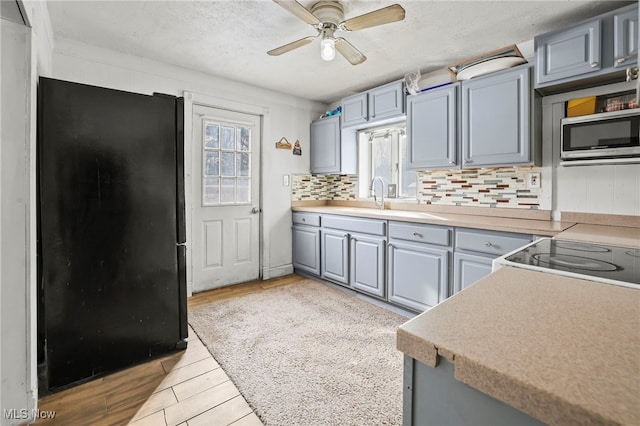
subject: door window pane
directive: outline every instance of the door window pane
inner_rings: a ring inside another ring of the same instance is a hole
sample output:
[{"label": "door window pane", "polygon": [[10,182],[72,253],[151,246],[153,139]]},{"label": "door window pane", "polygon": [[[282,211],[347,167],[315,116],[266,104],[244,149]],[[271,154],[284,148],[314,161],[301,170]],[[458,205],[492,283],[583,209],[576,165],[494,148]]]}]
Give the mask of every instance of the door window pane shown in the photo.
[{"label": "door window pane", "polygon": [[202,181],[202,205],[207,206],[238,204],[247,204],[251,202],[251,128],[238,124],[223,122],[217,122],[210,119],[203,119],[203,158]]},{"label": "door window pane", "polygon": [[204,170],[204,176],[219,176],[220,169],[219,166],[219,151],[205,151]]},{"label": "door window pane", "polygon": [[222,150],[235,150],[235,140],[234,136],[235,136],[234,128],[232,127],[222,126]]},{"label": "door window pane", "polygon": [[205,125],[205,148],[215,149],[219,149],[219,124],[207,123]]},{"label": "door window pane", "polygon": [[237,130],[238,151],[250,151],[250,129],[245,127],[239,127]]},{"label": "door window pane", "polygon": [[220,203],[220,187],[219,178],[205,178],[203,181],[203,205],[215,205]]},{"label": "door window pane", "polygon": [[237,192],[236,196],[237,198],[237,202],[242,203],[240,202],[248,203],[250,200],[250,179],[242,178],[238,178],[237,181],[237,188],[236,186]]},{"label": "door window pane", "polygon": [[249,176],[250,170],[250,163],[249,165],[250,153],[236,153],[237,165],[237,176]]},{"label": "door window pane", "polygon": [[231,177],[235,176],[235,166],[234,162],[235,158],[235,154],[232,152],[221,152],[221,176]]},{"label": "door window pane", "polygon": [[221,183],[221,197],[220,202],[224,204],[234,203],[236,202],[235,195],[235,178],[223,178]]}]

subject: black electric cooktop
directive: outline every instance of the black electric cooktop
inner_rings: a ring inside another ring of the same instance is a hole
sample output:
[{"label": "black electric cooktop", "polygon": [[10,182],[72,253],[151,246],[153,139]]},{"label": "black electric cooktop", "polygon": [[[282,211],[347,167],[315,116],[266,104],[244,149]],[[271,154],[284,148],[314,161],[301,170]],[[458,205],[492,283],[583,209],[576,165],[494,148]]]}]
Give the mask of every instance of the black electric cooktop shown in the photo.
[{"label": "black electric cooktop", "polygon": [[507,261],[539,268],[565,272],[572,274],[582,275],[586,277],[594,277],[640,285],[640,249],[552,239],[542,239],[505,258]]}]

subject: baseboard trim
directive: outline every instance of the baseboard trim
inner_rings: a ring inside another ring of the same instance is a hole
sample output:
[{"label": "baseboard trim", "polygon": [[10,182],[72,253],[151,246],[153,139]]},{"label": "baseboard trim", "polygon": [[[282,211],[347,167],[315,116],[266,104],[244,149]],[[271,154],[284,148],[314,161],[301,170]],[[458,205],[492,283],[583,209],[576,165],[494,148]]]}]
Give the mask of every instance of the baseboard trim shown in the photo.
[{"label": "baseboard trim", "polygon": [[265,280],[279,277],[292,274],[293,272],[293,264],[288,264],[286,265],[282,265],[274,267],[263,267],[262,279]]}]

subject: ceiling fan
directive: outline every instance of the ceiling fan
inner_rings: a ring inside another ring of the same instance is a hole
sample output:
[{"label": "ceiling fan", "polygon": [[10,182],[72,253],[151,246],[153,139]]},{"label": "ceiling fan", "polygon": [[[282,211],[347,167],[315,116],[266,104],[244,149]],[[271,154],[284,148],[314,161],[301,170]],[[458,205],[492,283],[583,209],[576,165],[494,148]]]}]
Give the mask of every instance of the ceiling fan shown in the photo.
[{"label": "ceiling fan", "polygon": [[323,60],[330,61],[334,59],[336,50],[354,66],[366,61],[367,57],[342,37],[335,37],[334,33],[341,31],[354,31],[403,20],[405,16],[404,8],[396,4],[367,13],[344,21],[344,10],[342,4],[338,1],[320,1],[314,4],[308,9],[295,0],[273,0],[273,1],[317,30],[317,35],[303,38],[266,52],[272,56],[277,56],[285,53],[310,43],[316,38],[321,36],[321,56]]}]

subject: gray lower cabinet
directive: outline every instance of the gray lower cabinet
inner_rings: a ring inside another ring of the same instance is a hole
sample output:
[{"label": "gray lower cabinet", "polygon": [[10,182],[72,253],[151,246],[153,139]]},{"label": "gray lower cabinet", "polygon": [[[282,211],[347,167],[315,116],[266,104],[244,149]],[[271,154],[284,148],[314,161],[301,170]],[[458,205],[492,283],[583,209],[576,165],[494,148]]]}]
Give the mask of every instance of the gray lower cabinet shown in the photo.
[{"label": "gray lower cabinet", "polygon": [[435,369],[426,365],[404,354],[403,395],[403,426],[422,425],[456,426],[465,425],[509,426],[513,425],[524,426],[542,426],[544,423],[492,397],[457,380],[454,375],[454,364],[441,357]]},{"label": "gray lower cabinet", "polygon": [[454,245],[455,249],[454,258],[454,272],[452,294],[459,292],[492,272],[492,261],[496,258],[519,248],[533,241],[533,235],[504,232],[462,228],[456,228]]},{"label": "gray lower cabinet", "polygon": [[321,277],[341,284],[349,285],[349,235],[346,231],[321,229]]},{"label": "gray lower cabinet", "polygon": [[383,237],[360,234],[350,234],[350,283],[353,288],[374,296],[381,297],[385,297],[385,245],[386,241]]},{"label": "gray lower cabinet", "polygon": [[405,222],[389,221],[389,241],[387,253],[387,276],[388,300],[409,309],[421,312],[434,306],[443,300],[448,296],[449,269],[450,250],[452,229],[447,227]]},{"label": "gray lower cabinet", "polygon": [[447,297],[449,253],[447,249],[437,248],[424,244],[420,244],[398,241],[391,241],[388,246],[388,285],[389,291],[388,300],[407,308],[421,312],[434,306]]},{"label": "gray lower cabinet", "polygon": [[454,253],[454,270],[453,293],[456,293],[464,289],[492,272],[492,257],[463,253]]},{"label": "gray lower cabinet", "polygon": [[303,226],[296,226],[294,225],[292,229],[293,241],[293,264],[294,268],[298,269],[311,274],[318,276],[320,275],[320,229],[315,227]]},{"label": "gray lower cabinet", "polygon": [[312,213],[293,212],[292,217],[293,224],[292,231],[292,262],[295,269],[317,276],[320,276],[320,215]]}]

